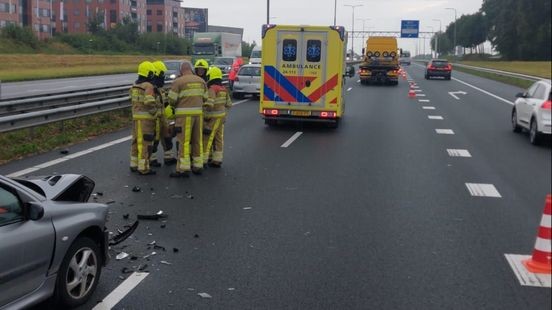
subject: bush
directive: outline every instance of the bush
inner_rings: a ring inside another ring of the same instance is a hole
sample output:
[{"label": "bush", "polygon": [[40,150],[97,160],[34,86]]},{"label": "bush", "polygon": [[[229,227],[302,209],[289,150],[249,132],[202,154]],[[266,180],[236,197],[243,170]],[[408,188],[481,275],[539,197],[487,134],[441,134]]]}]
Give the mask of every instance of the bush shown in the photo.
[{"label": "bush", "polygon": [[15,25],[11,24],[2,28],[1,31],[0,36],[7,39],[11,39],[13,41],[29,46],[33,49],[39,49],[40,45],[40,42],[30,27],[22,27]]}]

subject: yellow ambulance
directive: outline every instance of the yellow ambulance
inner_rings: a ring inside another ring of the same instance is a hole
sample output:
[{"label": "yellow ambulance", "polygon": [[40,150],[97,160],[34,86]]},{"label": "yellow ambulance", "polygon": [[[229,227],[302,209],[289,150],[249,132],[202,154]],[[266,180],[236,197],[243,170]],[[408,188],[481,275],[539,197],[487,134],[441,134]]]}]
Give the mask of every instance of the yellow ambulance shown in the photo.
[{"label": "yellow ambulance", "polygon": [[301,121],[326,122],[337,128],[344,111],[343,89],[346,66],[346,57],[347,35],[345,29],[339,26],[303,26],[281,25],[264,25],[262,32],[262,58],[260,108],[260,112],[267,125],[275,125],[280,121]]}]

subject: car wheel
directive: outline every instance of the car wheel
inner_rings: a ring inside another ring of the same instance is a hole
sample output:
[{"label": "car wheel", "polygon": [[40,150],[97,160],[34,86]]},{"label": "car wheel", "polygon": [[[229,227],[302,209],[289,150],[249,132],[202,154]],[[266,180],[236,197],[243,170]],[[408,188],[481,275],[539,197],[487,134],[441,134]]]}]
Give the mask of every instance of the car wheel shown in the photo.
[{"label": "car wheel", "polygon": [[450,76],[446,76],[445,79],[447,80],[451,80],[451,76],[449,75]]},{"label": "car wheel", "polygon": [[102,263],[102,258],[99,246],[92,240],[86,237],[80,237],[70,247],[65,256],[58,272],[55,297],[57,303],[64,306],[72,308],[85,303],[90,297],[98,284],[101,273]]},{"label": "car wheel", "polygon": [[242,99],[244,98],[244,94],[242,93],[233,93],[233,97],[236,99]]},{"label": "car wheel", "polygon": [[264,122],[265,120],[265,125],[271,126],[270,127],[278,125],[277,124],[277,120],[271,119],[265,119]]},{"label": "car wheel", "polygon": [[520,127],[517,120],[517,113],[515,109],[513,109],[512,114],[511,120],[512,126],[512,128],[513,132],[518,133],[522,131],[521,125]]},{"label": "car wheel", "polygon": [[337,129],[339,126],[340,120],[338,119],[336,119],[335,122],[329,123],[329,125],[328,126],[333,129]]},{"label": "car wheel", "polygon": [[537,123],[535,119],[533,118],[531,121],[530,126],[530,130],[529,135],[531,144],[535,145],[539,145],[540,143],[540,133],[538,132]]},{"label": "car wheel", "polygon": [[428,74],[426,72],[425,77],[426,78],[424,79],[429,80],[429,78],[430,78]]}]

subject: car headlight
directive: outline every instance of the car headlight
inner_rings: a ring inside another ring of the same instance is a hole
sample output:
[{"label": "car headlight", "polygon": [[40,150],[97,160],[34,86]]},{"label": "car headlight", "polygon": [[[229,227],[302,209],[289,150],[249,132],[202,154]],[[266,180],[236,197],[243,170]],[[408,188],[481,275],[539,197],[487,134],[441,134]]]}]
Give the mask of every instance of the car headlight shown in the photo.
[{"label": "car headlight", "polygon": [[372,57],[373,55],[374,54],[370,51],[368,51],[366,55],[369,57]]},{"label": "car headlight", "polygon": [[176,78],[176,74],[172,74],[168,77],[170,77],[170,79],[175,79]]},{"label": "car headlight", "polygon": [[377,50],[374,54],[375,57],[379,57],[380,56],[380,52],[378,51]]},{"label": "car headlight", "polygon": [[394,56],[395,58],[397,54],[395,52],[391,52],[390,55],[390,56],[394,58]]},{"label": "car headlight", "polygon": [[383,57],[388,57],[389,55],[390,54],[386,51],[383,52]]}]

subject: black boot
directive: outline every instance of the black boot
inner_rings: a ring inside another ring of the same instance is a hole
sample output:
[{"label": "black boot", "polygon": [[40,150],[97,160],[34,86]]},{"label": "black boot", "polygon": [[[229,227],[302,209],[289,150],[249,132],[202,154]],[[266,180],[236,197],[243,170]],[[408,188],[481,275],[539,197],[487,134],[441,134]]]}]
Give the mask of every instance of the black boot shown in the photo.
[{"label": "black boot", "polygon": [[143,176],[152,175],[156,175],[156,171],[148,170],[150,171],[143,172],[139,171],[139,175]]},{"label": "black boot", "polygon": [[190,175],[189,171],[184,171],[186,172],[173,172],[168,175],[172,178],[188,178]]}]

